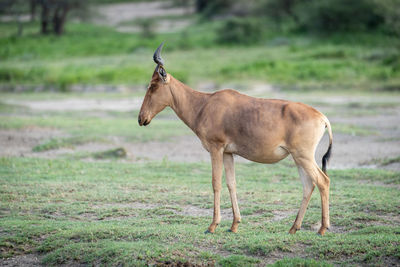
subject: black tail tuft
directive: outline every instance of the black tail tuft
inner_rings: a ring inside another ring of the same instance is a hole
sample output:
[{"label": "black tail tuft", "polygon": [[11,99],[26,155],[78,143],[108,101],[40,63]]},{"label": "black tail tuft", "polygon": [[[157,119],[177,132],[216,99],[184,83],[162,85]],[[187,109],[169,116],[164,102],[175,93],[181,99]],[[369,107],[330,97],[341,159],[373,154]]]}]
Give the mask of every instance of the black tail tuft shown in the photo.
[{"label": "black tail tuft", "polygon": [[322,160],[322,171],[326,174],[327,174],[326,170],[326,166],[330,158],[331,154],[332,147],[332,143],[330,143],[327,151],[323,157]]}]

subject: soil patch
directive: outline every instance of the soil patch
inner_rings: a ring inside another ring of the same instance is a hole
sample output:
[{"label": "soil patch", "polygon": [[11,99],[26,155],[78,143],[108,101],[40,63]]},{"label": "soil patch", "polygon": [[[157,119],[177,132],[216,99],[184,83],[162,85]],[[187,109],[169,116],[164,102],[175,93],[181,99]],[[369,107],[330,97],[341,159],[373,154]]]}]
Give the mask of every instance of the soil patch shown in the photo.
[{"label": "soil patch", "polygon": [[[184,19],[180,20],[158,20],[155,22],[154,31],[156,31],[162,33],[175,32],[184,29],[189,26],[192,22],[191,20],[187,19]],[[130,33],[134,33],[143,32],[143,29],[139,26],[132,25],[128,26],[120,26],[116,27],[116,30],[120,32]]]},{"label": "soil patch", "polygon": [[39,256],[35,254],[28,254],[24,255],[21,255],[15,256],[11,258],[5,259],[0,259],[0,266],[9,267],[30,267],[41,266]]},{"label": "soil patch", "polygon": [[[212,217],[213,212],[212,208],[206,209],[191,205],[178,205],[179,209],[174,208],[176,207],[161,205],[162,204],[144,203],[135,202],[131,203],[110,203],[95,205],[91,207],[100,209],[108,207],[109,208],[120,208],[143,209],[147,209],[164,208],[178,215],[192,216],[207,217]],[[224,219],[228,218],[232,218],[232,209],[221,209],[221,215]]]},{"label": "soil patch", "polygon": [[66,136],[61,131],[49,128],[42,128],[33,126],[17,130],[6,130],[0,129],[0,156],[33,156],[32,148],[41,143],[42,141],[57,137]]},{"label": "soil patch", "polygon": [[177,7],[172,6],[171,2],[162,1],[158,2],[154,2],[123,3],[115,4],[102,5],[97,8],[97,10],[100,16],[94,19],[93,23],[94,22],[98,24],[113,26],[116,26],[124,22],[131,21],[138,18],[151,18],[163,16],[176,16],[188,14],[193,13],[193,7]]},{"label": "soil patch", "polygon": [[139,110],[141,106],[143,98],[136,97],[138,98],[111,100],[85,99],[78,99],[72,98],[68,99],[52,100],[51,101],[47,100],[26,101],[20,100],[8,100],[2,102],[13,105],[20,105],[25,106],[33,110],[44,111],[91,111],[95,110],[108,111],[117,111],[124,112],[128,111]]},{"label": "soil patch", "polygon": [[276,210],[277,211],[272,211],[272,215],[273,213],[274,217],[268,220],[271,221],[280,221],[285,219],[294,214],[296,214],[297,211],[293,210],[288,210],[284,211]]},{"label": "soil patch", "polygon": [[[292,96],[286,97],[282,92],[277,92],[275,97],[308,102],[317,101],[316,108],[323,112],[328,108],[341,108],[340,114],[347,114],[347,110],[355,110],[351,103],[366,103],[377,111],[374,115],[358,116],[342,116],[337,115],[329,117],[332,125],[334,136],[333,153],[327,169],[339,169],[363,167],[370,168],[383,168],[400,172],[400,163],[395,163],[385,166],[380,166],[376,160],[381,159],[398,157],[400,153],[400,105],[396,106],[392,103],[400,102],[396,97],[387,98],[377,97],[376,102],[370,96],[367,100],[364,96],[347,98],[339,96],[329,96],[331,102],[325,106],[318,97],[306,95],[296,99]],[[120,160],[130,162],[142,162],[167,159],[171,161],[184,162],[210,162],[209,154],[203,147],[198,138],[194,135],[175,137],[163,142],[159,141],[152,141],[144,143],[128,143],[118,138],[113,138],[109,144],[93,143],[77,146],[73,149],[62,149],[33,154],[30,149],[45,139],[60,135],[60,132],[50,129],[24,129],[22,130],[0,130],[0,156],[18,156],[25,155],[52,158],[58,157],[66,153],[81,152],[97,152],[122,146],[127,152],[127,158]],[[40,101],[15,101],[8,100],[6,103],[27,106],[33,110],[50,111],[99,111],[99,116],[103,116],[100,111],[130,111],[139,109],[143,98],[136,98],[117,100],[71,99]],[[335,124],[352,125],[371,128],[376,134],[358,136],[350,134],[345,134],[335,131]],[[316,160],[319,165],[328,147],[328,137],[326,133],[317,148]],[[249,162],[238,156],[234,159],[238,162]],[[390,108],[390,113],[380,111],[387,111],[386,105]],[[260,88],[270,93],[270,89]],[[95,160],[91,157],[84,160]]]}]

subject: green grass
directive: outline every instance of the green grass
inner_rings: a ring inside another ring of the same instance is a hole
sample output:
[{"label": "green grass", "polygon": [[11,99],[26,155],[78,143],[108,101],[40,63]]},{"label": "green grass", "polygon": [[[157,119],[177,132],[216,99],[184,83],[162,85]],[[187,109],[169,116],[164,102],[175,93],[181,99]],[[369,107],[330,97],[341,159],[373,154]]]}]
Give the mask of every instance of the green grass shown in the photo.
[{"label": "green grass", "polygon": [[93,153],[93,157],[96,159],[114,159],[125,158],[127,155],[127,151],[122,147],[118,147],[120,148],[111,149],[103,151]]},{"label": "green grass", "polygon": [[369,164],[373,164],[383,166],[387,166],[391,164],[398,163],[400,163],[400,156],[396,156],[398,157],[384,158],[376,158],[371,160],[365,163]]},{"label": "green grass", "polygon": [[41,116],[33,115],[34,116],[26,115],[18,116],[0,115],[0,129],[21,129],[33,126],[40,127],[58,129],[72,136],[65,138],[55,138],[39,145],[35,147],[35,151],[42,151],[64,147],[69,147],[93,141],[103,141],[112,136],[120,137],[127,141],[138,142],[142,142],[154,140],[167,140],[172,137],[190,134],[190,130],[179,120],[162,119],[157,119],[145,128],[141,128],[137,122],[137,113],[130,116],[122,116],[118,113],[108,117],[94,116],[83,116],[78,113],[64,113],[49,114]]},{"label": "green grass", "polygon": [[[230,266],[236,263],[244,266],[263,263],[273,255],[277,256],[276,266],[318,266],[330,264],[384,265],[391,261],[399,261],[400,227],[389,218],[399,217],[399,191],[393,184],[400,184],[399,173],[380,170],[331,170],[331,220],[334,232],[329,232],[323,237],[317,236],[313,227],[320,219],[320,204],[318,191],[314,193],[303,224],[303,230],[293,236],[286,234],[294,219],[301,200],[301,184],[294,167],[283,164],[268,166],[260,164],[237,164],[237,172],[239,204],[244,215],[238,234],[224,232],[230,225],[230,219],[224,216],[216,234],[206,236],[203,232],[211,221],[212,193],[210,179],[210,165],[203,163],[182,164],[167,161],[141,164],[107,163],[92,163],[70,160],[51,160],[23,158],[0,158],[0,229],[2,234],[0,238],[1,258],[22,254],[39,253],[45,265],[72,264],[138,265],[170,263],[217,264]],[[230,205],[228,191],[224,188],[222,194],[222,209],[229,209]],[[275,211],[287,212],[288,216],[280,220],[272,220]],[[181,211],[190,206],[193,211],[186,214]],[[201,211],[210,216],[199,216],[195,210]],[[374,185],[378,181],[383,185]]]},{"label": "green grass", "polygon": [[[160,113],[152,123],[146,127],[140,127],[137,122],[137,117],[138,111],[129,112],[103,111],[89,111],[85,112],[77,111],[59,112],[35,111],[23,106],[6,104],[0,102],[0,130],[38,129],[43,128],[50,133],[57,129],[52,138],[44,137],[41,142],[32,147],[32,152],[42,152],[52,150],[57,150],[63,148],[74,148],[89,143],[97,143],[114,144],[116,139],[120,142],[129,142],[166,141],[180,136],[192,134],[190,130],[179,120],[177,120],[171,109],[167,109]],[[123,147],[118,147],[110,150],[92,152],[75,150],[73,154],[64,154],[60,156],[66,159],[75,160],[87,159],[89,158],[110,160],[124,158],[128,155]],[[65,99],[69,97],[75,98],[82,97],[81,94],[77,95],[73,94],[69,95],[62,93],[44,93],[42,98],[38,95],[29,93],[20,95],[4,94],[0,95],[5,99],[33,100],[44,99]],[[123,98],[124,94],[120,95],[111,94],[110,96],[101,94],[94,94],[93,99]],[[136,160],[142,160],[147,158],[137,157],[133,155]],[[89,98],[91,94],[84,96]]]},{"label": "green grass", "polygon": [[[66,135],[43,140],[43,141],[32,148],[32,152],[40,152],[64,148],[73,148],[77,146],[92,142],[103,143],[113,143],[112,139],[116,137],[128,142],[167,141],[174,137],[192,134],[189,128],[178,119],[172,110],[168,108],[159,114],[148,127],[140,127],[136,120],[138,111],[128,112],[116,112],[94,111],[82,113],[81,111],[71,111],[67,112],[63,111],[54,112],[42,111],[34,111],[22,106],[5,104],[0,101],[0,129],[25,129],[31,127],[53,129],[62,131]],[[336,123],[332,125],[334,133],[339,133],[357,136],[379,135],[378,131],[370,127],[364,127],[350,124]],[[31,100],[40,99],[40,95],[24,94],[20,96],[16,95],[4,94],[4,99]],[[62,99],[70,97],[75,97],[80,98],[80,95],[74,95],[56,94],[44,94],[43,99]],[[92,155],[87,153],[83,153],[71,157],[76,159],[88,157],[100,157],[96,154]],[[95,94],[93,98],[103,99],[108,96]],[[369,109],[376,110],[377,106]],[[112,98],[117,96],[110,95]],[[347,105],[344,110],[348,109]]]},{"label": "green grass", "polygon": [[35,146],[32,150],[34,152],[41,152],[55,149],[66,148],[72,148],[78,145],[80,145],[91,142],[105,142],[106,140],[99,138],[92,137],[86,136],[73,136],[75,137],[65,138],[59,138],[61,139],[52,138],[49,140],[41,144]]},{"label": "green grass", "polygon": [[346,134],[354,136],[363,136],[374,135],[378,135],[379,133],[378,131],[371,127],[364,127],[351,124],[347,124],[335,123],[332,127],[334,128],[332,128],[334,132]]},{"label": "green grass", "polygon": [[[400,104],[393,102],[389,101],[385,102],[369,103],[355,102],[342,104],[325,102],[313,101],[306,103],[314,106],[326,108],[329,107],[327,111],[323,113],[329,117],[357,117],[374,116],[386,114],[387,115],[391,115],[395,114],[394,109]],[[326,100],[330,101],[329,100],[329,96],[326,96]],[[374,134],[370,127],[371,133]],[[368,131],[368,128],[363,129]],[[339,129],[344,127],[340,126]]]},{"label": "green grass", "polygon": [[400,156],[396,156],[398,157],[388,158],[384,159],[382,163],[380,163],[384,166],[389,165],[395,163],[399,163],[400,161]]},{"label": "green grass", "polygon": [[398,51],[399,39],[373,34],[344,34],[327,37],[290,35],[286,36],[272,32],[267,33],[262,42],[248,46],[227,46],[216,43],[216,31],[221,25],[220,21],[195,24],[180,32],[159,34],[154,38],[144,38],[138,34],[119,33],[110,28],[96,26],[88,24],[80,24],[68,23],[66,35],[60,37],[52,36],[41,36],[36,33],[39,25],[27,24],[24,35],[19,38],[12,36],[13,25],[9,23],[0,24],[0,68],[0,82],[3,86],[11,88],[19,84],[34,87],[40,85],[50,88],[68,90],[71,85],[78,84],[146,84],[150,79],[154,66],[151,57],[154,49],[162,40],[166,41],[164,56],[167,70],[177,78],[194,85],[206,79],[214,81],[218,83],[260,81],[272,83],[287,89],[302,89],[306,88],[336,90],[340,89],[363,90],[367,89],[398,90],[400,83],[400,55]]},{"label": "green grass", "polygon": [[[94,152],[78,152],[55,159],[18,158],[10,157],[0,158],[0,258],[6,258],[29,254],[37,255],[44,265],[120,265],[205,264],[225,266],[244,266],[272,264],[276,266],[386,265],[400,260],[399,241],[400,229],[397,223],[400,216],[399,172],[371,169],[329,170],[331,181],[330,199],[332,231],[321,237],[316,235],[316,226],[320,220],[320,203],[318,191],[314,192],[301,230],[293,237],[287,233],[295,218],[302,196],[302,188],[295,165],[289,159],[274,165],[252,164],[236,164],[239,203],[243,219],[238,234],[226,233],[231,223],[229,193],[223,187],[221,207],[224,211],[222,223],[214,235],[204,235],[205,231],[211,221],[213,200],[211,185],[211,166],[207,163],[182,163],[165,160],[159,162],[129,163],[117,162],[123,148]],[[0,129],[21,129],[33,126],[60,130],[64,135],[45,140],[35,147],[36,151],[75,146],[91,141],[112,142],[114,137],[130,142],[160,140],[191,133],[183,123],[171,118],[172,110],[163,111],[148,127],[139,128],[136,121],[138,111],[128,112],[89,111],[85,112],[60,112],[36,111],[0,102]],[[1,94],[3,101],[78,98],[88,98],[92,95],[52,93],[38,94],[25,93],[17,95]],[[353,131],[361,135],[370,129],[341,125],[343,131]],[[104,159],[112,162],[86,162],[81,159]],[[391,108],[391,105],[380,104],[370,109]],[[109,98],[104,94],[93,94],[94,99]],[[125,95],[110,94],[111,98],[117,99]],[[333,131],[338,132],[336,124]]]},{"label": "green grass", "polygon": [[277,267],[292,266],[303,267],[313,267],[332,266],[332,264],[330,264],[324,261],[316,261],[312,259],[296,258],[285,258],[282,260],[280,260],[271,265]]},{"label": "green grass", "polygon": [[29,109],[24,106],[18,105],[7,104],[2,102],[0,102],[0,114],[4,114],[17,113],[27,112]]}]

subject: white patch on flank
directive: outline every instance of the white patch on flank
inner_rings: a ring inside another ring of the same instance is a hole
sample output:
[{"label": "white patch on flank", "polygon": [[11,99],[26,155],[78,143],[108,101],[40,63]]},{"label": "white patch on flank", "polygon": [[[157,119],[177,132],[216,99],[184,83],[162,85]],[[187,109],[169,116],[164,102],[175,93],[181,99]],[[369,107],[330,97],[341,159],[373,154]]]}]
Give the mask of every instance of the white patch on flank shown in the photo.
[{"label": "white patch on flank", "polygon": [[233,153],[237,151],[237,149],[236,144],[232,143],[230,144],[229,144],[225,147],[225,151],[223,152],[232,153]]}]

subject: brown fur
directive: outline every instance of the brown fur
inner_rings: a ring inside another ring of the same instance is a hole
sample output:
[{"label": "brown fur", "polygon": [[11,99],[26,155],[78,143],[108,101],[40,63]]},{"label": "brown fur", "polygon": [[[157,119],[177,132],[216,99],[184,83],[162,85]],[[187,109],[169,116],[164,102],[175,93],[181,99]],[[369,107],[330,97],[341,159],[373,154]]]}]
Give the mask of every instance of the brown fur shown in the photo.
[{"label": "brown fur", "polygon": [[207,231],[213,233],[220,222],[220,199],[222,172],[222,166],[225,165],[226,179],[231,199],[234,218],[231,231],[236,233],[240,219],[240,213],[237,201],[233,154],[239,155],[252,161],[263,163],[275,163],[285,158],[288,154],[292,155],[298,168],[303,185],[303,198],[299,212],[293,225],[289,232],[293,234],[300,228],[313,188],[317,185],[321,194],[322,212],[322,225],[318,233],[324,234],[329,225],[329,178],[318,166],[314,158],[316,148],[327,126],[332,145],[332,133],[328,119],[321,113],[308,105],[283,100],[254,98],[229,89],[211,93],[202,93],[194,90],[167,74],[166,78],[159,75],[156,68],[141,108],[138,120],[140,125],[147,125],[152,119],[157,114],[167,106],[171,107],[182,121],[198,136],[206,150],[210,153],[212,164],[212,184],[214,192],[214,213],[213,220]]}]

